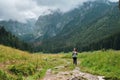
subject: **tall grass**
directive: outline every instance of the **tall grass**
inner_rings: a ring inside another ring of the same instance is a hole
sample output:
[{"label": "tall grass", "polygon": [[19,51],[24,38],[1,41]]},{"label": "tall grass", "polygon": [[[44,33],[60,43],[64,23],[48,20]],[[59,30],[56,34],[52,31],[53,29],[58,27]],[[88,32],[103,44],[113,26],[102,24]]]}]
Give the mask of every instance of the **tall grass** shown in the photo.
[{"label": "tall grass", "polygon": [[43,77],[47,69],[52,68],[56,66],[58,66],[62,64],[65,64],[64,61],[61,60],[61,56],[63,55],[56,54],[52,55],[53,54],[41,54],[35,53],[37,54],[30,54],[32,53],[25,52],[18,50],[8,47],[7,47],[0,45],[0,69],[6,73],[6,74],[11,75],[12,78],[16,80],[17,79],[24,80],[29,79],[33,80],[38,79]]},{"label": "tall grass", "polygon": [[[64,66],[66,67],[60,70],[60,71],[71,70],[75,68],[74,64],[73,66],[72,64],[72,60],[71,53],[63,54],[65,53],[57,54],[49,54],[35,53],[33,54],[26,52],[15,49],[1,45],[0,46],[0,79],[3,80],[35,80],[43,78],[43,77],[45,74],[47,69],[51,69],[50,68],[55,70],[54,67],[59,66]],[[120,51],[108,50],[106,51],[99,51],[87,52],[79,53],[78,56],[78,60],[79,64],[77,66],[81,68],[82,71],[90,73],[97,75],[102,75],[107,77],[115,80],[119,80],[120,76]]]},{"label": "tall grass", "polygon": [[[78,67],[80,67],[82,71],[90,73],[97,75],[102,75],[107,77],[110,78],[114,79],[115,77],[115,80],[119,80],[116,78],[119,78],[120,80],[120,51],[116,51],[112,50],[102,51],[103,50],[99,51],[87,52],[79,53],[78,58],[78,62],[80,62],[80,64],[78,64]],[[62,57],[65,58],[70,59],[71,57],[71,55],[70,54],[66,54],[66,55]]]},{"label": "tall grass", "polygon": [[92,52],[92,54],[90,54],[90,52],[79,55],[80,61],[81,59],[81,64],[79,65],[83,71],[85,71],[95,74],[102,75],[113,78],[115,77],[120,78],[120,51],[106,50],[108,51],[100,51]]}]

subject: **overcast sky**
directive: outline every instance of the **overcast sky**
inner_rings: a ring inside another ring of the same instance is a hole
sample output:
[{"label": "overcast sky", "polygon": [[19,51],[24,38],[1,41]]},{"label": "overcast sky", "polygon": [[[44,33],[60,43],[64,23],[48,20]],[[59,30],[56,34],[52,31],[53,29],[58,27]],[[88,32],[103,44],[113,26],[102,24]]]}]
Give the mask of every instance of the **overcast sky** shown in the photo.
[{"label": "overcast sky", "polygon": [[[47,13],[48,11],[48,9],[54,9],[52,10],[59,8],[63,11],[66,12],[64,11],[69,11],[71,9],[75,7],[79,4],[81,4],[86,1],[89,1],[87,0],[0,0],[0,20],[7,20],[11,19],[16,20],[23,22],[25,22],[26,19],[31,18],[36,18],[36,19],[41,15],[44,13]],[[119,1],[117,0],[110,0],[113,1]]]}]

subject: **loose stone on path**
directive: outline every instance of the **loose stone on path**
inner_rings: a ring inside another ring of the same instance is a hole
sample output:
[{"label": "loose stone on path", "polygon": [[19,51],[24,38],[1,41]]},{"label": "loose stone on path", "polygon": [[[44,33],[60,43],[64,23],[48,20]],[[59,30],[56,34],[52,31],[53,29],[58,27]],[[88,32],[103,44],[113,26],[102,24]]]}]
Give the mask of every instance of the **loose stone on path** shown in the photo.
[{"label": "loose stone on path", "polygon": [[[98,76],[87,73],[81,72],[79,67],[76,67],[74,70],[70,71],[61,71],[56,74],[51,73],[54,72],[50,69],[47,70],[45,78],[42,80],[104,80],[103,77],[104,76]],[[64,68],[64,66],[57,66],[59,67],[55,67],[55,69]]]}]

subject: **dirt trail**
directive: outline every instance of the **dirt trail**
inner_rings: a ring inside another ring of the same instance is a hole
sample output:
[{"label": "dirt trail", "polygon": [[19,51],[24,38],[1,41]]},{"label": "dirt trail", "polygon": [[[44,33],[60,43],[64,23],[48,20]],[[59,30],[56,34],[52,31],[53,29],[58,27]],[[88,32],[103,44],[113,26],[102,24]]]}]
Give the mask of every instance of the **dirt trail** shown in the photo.
[{"label": "dirt trail", "polygon": [[[81,72],[79,67],[76,67],[74,70],[70,71],[63,71],[65,72],[61,71],[56,74],[55,75],[51,69],[47,70],[46,74],[43,80],[104,80],[103,77],[104,76],[98,76],[87,73]],[[65,66],[60,66],[57,68],[62,68]]]}]

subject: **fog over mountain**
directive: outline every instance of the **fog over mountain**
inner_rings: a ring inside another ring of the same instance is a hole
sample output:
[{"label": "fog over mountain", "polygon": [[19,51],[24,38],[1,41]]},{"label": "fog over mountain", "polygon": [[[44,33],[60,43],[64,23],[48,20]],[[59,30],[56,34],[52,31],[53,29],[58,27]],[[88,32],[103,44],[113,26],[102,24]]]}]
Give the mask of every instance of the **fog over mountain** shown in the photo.
[{"label": "fog over mountain", "polygon": [[[92,50],[107,49],[120,49],[119,45],[120,37],[119,39],[120,30],[120,26],[119,28],[120,22],[120,17],[119,13],[120,13],[118,6],[118,2],[114,2],[114,0],[108,1],[110,0],[75,0],[77,1],[69,0],[64,0],[59,1],[51,0],[52,1],[46,0],[46,2],[42,0],[26,0],[22,2],[19,0],[11,0],[14,2],[6,1],[8,0],[4,1],[0,1],[0,12],[1,10],[0,19],[0,26],[4,27],[6,31],[11,33],[17,37],[21,40],[28,43],[32,45],[33,49],[33,51],[38,52],[36,51],[49,52],[54,52],[52,53],[64,51],[66,52],[69,51],[75,47],[79,48],[82,51]],[[21,23],[24,22],[26,23]]]},{"label": "fog over mountain", "polygon": [[[21,0],[23,1],[19,0],[0,0],[0,20],[10,20],[8,19],[16,20],[22,22],[26,22],[26,19],[33,18],[37,19],[40,15],[46,14],[50,13],[50,9],[53,10],[58,9],[58,8],[63,12],[69,11],[70,10],[76,7],[78,6],[76,5],[82,5],[83,2],[90,1],[94,1],[92,0]],[[113,1],[119,1],[117,0],[110,0]]]}]

